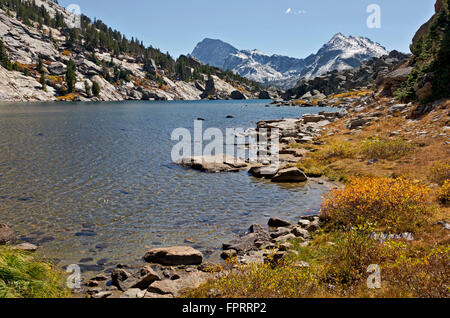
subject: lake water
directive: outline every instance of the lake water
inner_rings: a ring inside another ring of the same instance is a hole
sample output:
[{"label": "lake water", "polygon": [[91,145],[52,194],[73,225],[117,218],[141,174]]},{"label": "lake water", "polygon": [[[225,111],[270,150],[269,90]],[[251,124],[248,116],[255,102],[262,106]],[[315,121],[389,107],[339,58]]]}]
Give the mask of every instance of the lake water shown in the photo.
[{"label": "lake water", "polygon": [[[87,104],[83,103],[67,104],[44,103],[40,104],[0,104],[0,221],[9,225],[22,239],[40,245],[40,254],[60,259],[62,264],[82,263],[89,269],[108,267],[113,263],[138,263],[148,248],[176,245],[189,245],[199,249],[208,256],[215,257],[222,242],[240,234],[253,223],[267,224],[269,216],[276,216],[295,221],[299,215],[319,210],[323,187],[314,182],[304,185],[279,185],[251,178],[246,173],[210,174],[183,169],[171,163],[171,148],[176,143],[169,139],[174,128],[182,127],[193,130],[195,119],[202,116],[204,128],[217,127],[222,129],[235,127],[254,128],[257,121],[300,116],[305,113],[317,113],[319,108],[265,107],[269,101],[204,101],[200,102],[131,102]],[[226,119],[229,114],[235,118]]]}]

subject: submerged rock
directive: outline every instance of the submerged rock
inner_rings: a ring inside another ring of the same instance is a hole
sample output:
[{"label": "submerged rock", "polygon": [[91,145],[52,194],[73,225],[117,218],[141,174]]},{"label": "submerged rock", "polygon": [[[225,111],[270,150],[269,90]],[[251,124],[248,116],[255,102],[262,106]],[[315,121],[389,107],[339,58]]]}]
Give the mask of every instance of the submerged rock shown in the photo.
[{"label": "submerged rock", "polygon": [[15,238],[13,231],[9,228],[6,224],[0,223],[0,245],[4,245],[12,242]]},{"label": "submerged rock", "polygon": [[279,170],[278,172],[272,179],[273,182],[304,182],[308,180],[308,179],[305,173],[299,169],[294,167],[295,168],[290,168]]}]

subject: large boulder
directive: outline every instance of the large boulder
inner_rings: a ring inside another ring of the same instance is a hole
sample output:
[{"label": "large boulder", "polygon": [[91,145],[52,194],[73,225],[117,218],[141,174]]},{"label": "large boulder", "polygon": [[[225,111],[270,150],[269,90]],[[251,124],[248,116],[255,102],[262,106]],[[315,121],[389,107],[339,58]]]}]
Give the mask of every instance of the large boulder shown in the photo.
[{"label": "large boulder", "polygon": [[281,182],[279,183],[286,182],[293,182],[291,183],[300,182],[304,182],[308,180],[307,176],[304,172],[297,168],[293,167],[293,168],[282,169],[278,171],[278,172],[272,179],[273,182]]},{"label": "large boulder", "polygon": [[67,66],[64,63],[60,62],[54,62],[47,66],[47,70],[53,75],[61,75],[65,74],[67,70]]},{"label": "large boulder", "polygon": [[241,92],[237,90],[236,90],[232,92],[230,96],[232,98],[230,99],[237,100],[243,100],[247,99],[245,95]]},{"label": "large boulder", "polygon": [[401,87],[402,83],[406,81],[408,77],[411,73],[414,68],[409,66],[407,67],[402,67],[395,70],[389,73],[384,75],[380,75],[375,82],[376,86],[377,95],[383,97],[389,97],[393,96],[394,92]]},{"label": "large boulder", "polygon": [[203,260],[203,256],[201,252],[191,247],[183,246],[176,246],[178,247],[159,248],[153,249],[147,252],[144,257],[145,261],[151,263],[155,263],[164,265],[168,266],[187,265],[197,265],[201,264]]},{"label": "large boulder", "polygon": [[9,228],[6,224],[0,223],[0,245],[4,245],[10,243],[15,239],[13,231]]},{"label": "large boulder", "polygon": [[271,97],[268,91],[261,91],[258,96],[259,99],[263,99],[266,100],[271,99]]},{"label": "large boulder", "polygon": [[256,178],[263,178],[270,179],[274,177],[277,173],[278,172],[278,168],[272,167],[253,167],[249,170],[249,174]]}]

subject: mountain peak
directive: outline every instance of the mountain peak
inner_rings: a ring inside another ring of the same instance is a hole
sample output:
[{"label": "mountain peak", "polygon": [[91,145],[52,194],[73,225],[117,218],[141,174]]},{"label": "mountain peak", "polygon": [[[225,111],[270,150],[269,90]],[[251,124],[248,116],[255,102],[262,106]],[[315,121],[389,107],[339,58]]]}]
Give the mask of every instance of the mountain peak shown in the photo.
[{"label": "mountain peak", "polygon": [[204,63],[217,67],[224,69],[224,64],[227,58],[231,55],[239,52],[236,48],[229,44],[221,40],[217,39],[206,38],[199,42],[196,46],[191,55],[199,60]]},{"label": "mountain peak", "polygon": [[346,36],[339,32],[316,53],[309,56],[305,59],[294,58],[275,54],[270,56],[258,50],[239,50],[227,43],[220,40],[205,39],[196,46],[191,55],[204,63],[227,70],[231,70],[240,75],[259,82],[273,84],[283,88],[289,88],[295,85],[298,80],[302,78],[311,79],[334,70],[340,71],[360,66],[362,61],[375,57],[380,57],[388,54],[385,48],[367,38],[356,36]]}]

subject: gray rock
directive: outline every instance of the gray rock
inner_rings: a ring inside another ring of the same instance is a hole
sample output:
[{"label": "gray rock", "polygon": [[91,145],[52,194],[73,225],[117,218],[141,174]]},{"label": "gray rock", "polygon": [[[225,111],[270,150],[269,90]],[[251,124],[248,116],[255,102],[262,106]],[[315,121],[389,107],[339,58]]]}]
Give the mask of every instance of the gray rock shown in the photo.
[{"label": "gray rock", "polygon": [[270,167],[253,167],[249,170],[249,174],[256,178],[263,178],[270,179],[274,177],[278,172],[278,168]]},{"label": "gray rock", "polygon": [[250,251],[254,251],[259,249],[259,247],[266,243],[270,242],[270,235],[258,225],[253,225],[250,229],[250,233],[239,238],[223,244],[223,250],[234,250],[240,255],[244,255]]},{"label": "gray rock", "polygon": [[202,263],[203,259],[202,253],[195,249],[191,247],[185,246],[177,246],[175,247],[161,248],[153,249],[147,252],[144,257],[145,261],[152,263],[156,263],[169,266],[184,265],[198,265]]},{"label": "gray rock", "polygon": [[247,164],[241,160],[231,157],[223,155],[214,155],[216,156],[189,157],[183,158],[178,161],[177,164],[184,167],[204,172],[237,172],[243,169],[247,168]]},{"label": "gray rock", "polygon": [[160,279],[159,275],[153,271],[151,267],[147,266],[143,266],[142,268],[131,274],[123,269],[118,269],[114,270],[111,276],[112,278],[112,284],[118,288],[123,291],[133,288],[145,289],[153,282]]},{"label": "gray rock", "polygon": [[36,245],[29,243],[23,243],[16,245],[12,247],[12,249],[24,251],[29,252],[36,252],[38,248]]},{"label": "gray rock", "polygon": [[66,73],[67,69],[67,65],[61,62],[54,62],[47,66],[47,68],[50,73],[50,74],[57,75],[63,75]]},{"label": "gray rock", "polygon": [[286,228],[279,228],[278,231],[270,233],[271,238],[275,239],[281,236],[284,236],[290,234],[290,230]]},{"label": "gray rock", "polygon": [[300,227],[294,227],[291,232],[297,238],[301,238],[305,240],[310,239],[310,235],[308,231],[309,230],[304,229]]},{"label": "gray rock", "polygon": [[294,167],[295,168],[290,168],[279,170],[277,174],[272,178],[272,182],[281,182],[279,183],[286,182],[290,182],[294,183],[299,182],[304,182],[308,180],[308,179],[304,172],[299,169]]},{"label": "gray rock", "polygon": [[270,217],[268,224],[271,227],[276,227],[274,228],[283,227],[287,227],[291,226],[291,223],[287,221],[283,220],[279,218],[273,218],[275,217],[271,218]]}]

